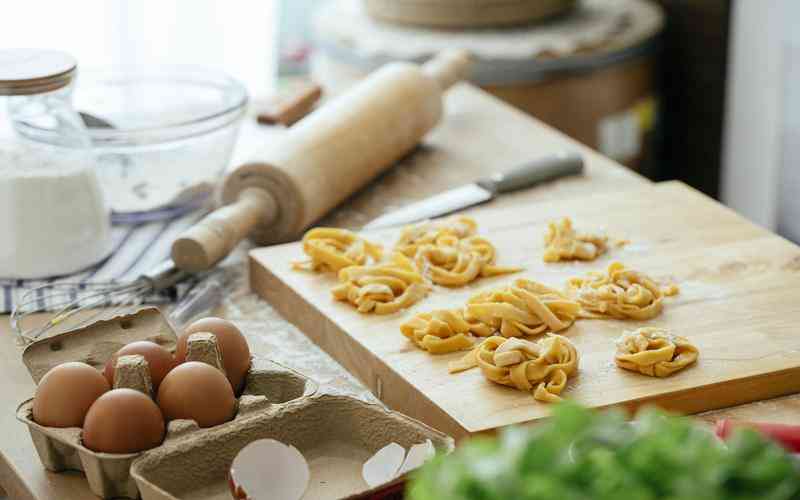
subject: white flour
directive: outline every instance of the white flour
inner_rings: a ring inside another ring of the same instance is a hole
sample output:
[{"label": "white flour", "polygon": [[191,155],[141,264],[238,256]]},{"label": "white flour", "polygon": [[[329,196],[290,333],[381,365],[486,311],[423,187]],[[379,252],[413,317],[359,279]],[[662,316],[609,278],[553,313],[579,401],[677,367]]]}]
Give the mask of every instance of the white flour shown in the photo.
[{"label": "white flour", "polygon": [[62,150],[44,152],[15,145],[0,144],[0,278],[40,278],[72,273],[93,264],[107,255],[111,249],[110,213],[104,198],[93,165],[88,165],[84,156]]}]

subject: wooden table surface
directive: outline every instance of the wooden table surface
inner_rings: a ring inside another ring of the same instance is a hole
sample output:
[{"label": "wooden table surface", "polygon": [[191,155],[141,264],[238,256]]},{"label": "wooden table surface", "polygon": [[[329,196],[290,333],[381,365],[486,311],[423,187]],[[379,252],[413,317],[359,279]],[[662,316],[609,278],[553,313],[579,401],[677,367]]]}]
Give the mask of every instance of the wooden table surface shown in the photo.
[{"label": "wooden table surface", "polygon": [[[446,120],[431,134],[424,147],[330,216],[326,222],[356,228],[390,206],[401,205],[499,169],[507,168],[545,153],[565,148],[578,148],[586,155],[587,171],[585,177],[566,180],[503,198],[496,204],[505,205],[520,200],[543,200],[632,187],[646,183],[644,179],[469,85],[461,84],[448,95]],[[94,498],[80,473],[48,473],[42,468],[26,428],[15,419],[15,409],[20,402],[32,396],[35,386],[21,360],[21,349],[16,344],[6,317],[0,317],[0,393],[2,400],[0,419],[0,484],[12,499],[48,499],[69,500]],[[796,423],[800,414],[800,396],[792,396],[713,412],[700,417],[710,420],[722,416],[757,420]],[[275,131],[246,127],[239,145],[240,152],[268,139]]]}]

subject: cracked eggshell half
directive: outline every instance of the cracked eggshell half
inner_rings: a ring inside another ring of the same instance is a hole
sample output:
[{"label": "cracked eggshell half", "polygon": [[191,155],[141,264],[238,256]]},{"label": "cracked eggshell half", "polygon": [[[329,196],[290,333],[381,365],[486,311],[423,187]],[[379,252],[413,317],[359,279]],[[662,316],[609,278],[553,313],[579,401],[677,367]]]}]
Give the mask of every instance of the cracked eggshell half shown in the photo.
[{"label": "cracked eggshell half", "polygon": [[435,455],[435,449],[430,439],[427,439],[425,442],[413,445],[409,450],[404,461],[397,474],[399,476],[404,474],[421,466]]},{"label": "cracked eggshell half", "polygon": [[403,447],[396,443],[392,442],[382,448],[364,463],[362,469],[362,477],[369,487],[372,488],[391,481],[398,476],[398,472],[403,464],[406,455],[406,451]]},{"label": "cracked eggshell half", "polygon": [[310,471],[307,461],[294,446],[284,444],[274,439],[261,439],[250,443],[241,450],[234,459],[229,472],[229,484],[234,498],[242,500],[299,500],[305,494],[310,478]]}]

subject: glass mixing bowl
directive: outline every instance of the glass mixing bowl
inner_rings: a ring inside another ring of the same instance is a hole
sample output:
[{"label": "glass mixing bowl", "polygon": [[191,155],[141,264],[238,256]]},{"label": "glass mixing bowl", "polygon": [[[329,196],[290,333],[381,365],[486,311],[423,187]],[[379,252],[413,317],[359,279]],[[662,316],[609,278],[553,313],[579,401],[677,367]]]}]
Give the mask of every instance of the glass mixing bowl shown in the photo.
[{"label": "glass mixing bowl", "polygon": [[[243,85],[224,73],[190,67],[173,66],[169,67],[125,68],[80,71],[73,95],[73,107],[81,113],[86,124],[98,165],[98,175],[117,222],[135,222],[168,218],[197,207],[207,198],[215,182],[229,163],[242,118],[246,111],[248,96]],[[31,139],[48,142],[54,139],[49,131],[23,124],[16,131]]]}]

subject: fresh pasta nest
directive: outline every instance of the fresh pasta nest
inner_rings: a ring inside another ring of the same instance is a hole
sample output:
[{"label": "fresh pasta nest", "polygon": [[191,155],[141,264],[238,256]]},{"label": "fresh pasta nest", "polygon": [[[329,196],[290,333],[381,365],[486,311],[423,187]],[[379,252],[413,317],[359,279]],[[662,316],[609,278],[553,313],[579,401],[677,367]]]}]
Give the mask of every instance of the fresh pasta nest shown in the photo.
[{"label": "fresh pasta nest", "polygon": [[355,306],[361,313],[390,314],[409,307],[423,298],[427,295],[429,288],[408,258],[399,252],[395,252],[390,261],[366,266],[351,266],[341,269],[338,274],[340,284],[332,288],[332,294],[335,299],[348,302]]},{"label": "fresh pasta nest", "polygon": [[560,292],[543,284],[528,279],[517,279],[510,286],[478,293],[469,299],[465,307],[465,317],[488,326],[495,332],[504,337],[516,337],[536,335],[547,332],[557,332],[568,328],[575,320],[580,312],[580,305]]},{"label": "fresh pasta nest", "polygon": [[[518,269],[495,266],[496,252],[494,246],[485,239],[475,235],[477,225],[473,219],[463,217],[443,222],[428,223],[405,228],[390,260],[382,260],[382,248],[347,230],[332,228],[315,228],[305,234],[302,241],[304,253],[310,258],[292,263],[293,269],[320,272],[336,272],[341,283],[332,289],[333,298],[351,303],[362,313],[389,314],[408,307],[425,297],[430,289],[428,282],[446,286],[459,286],[467,284],[480,276],[494,276],[518,271]],[[431,340],[421,343],[427,333],[422,333],[419,345],[431,347]],[[457,338],[447,344],[453,346],[468,339]],[[439,338],[453,337],[439,328]]]},{"label": "fresh pasta nest", "polygon": [[577,372],[579,357],[577,351],[571,342],[561,335],[550,335],[536,343],[522,339],[493,336],[486,339],[472,351],[460,360],[450,364],[450,372],[455,373],[478,366],[485,377],[493,382],[526,391],[532,391],[535,399],[545,402],[556,402],[561,400],[561,394],[565,388],[568,378]]},{"label": "fresh pasta nest", "polygon": [[665,377],[685,368],[696,361],[699,355],[699,350],[684,337],[671,335],[666,329],[651,327],[646,327],[624,333],[617,341],[617,351],[615,357],[615,363],[621,368],[656,377]]},{"label": "fresh pasta nest", "polygon": [[544,262],[550,263],[565,260],[578,260],[591,261],[607,251],[608,237],[604,235],[585,234],[577,233],[573,227],[570,218],[566,217],[558,221],[553,221],[549,223],[547,232],[544,239],[545,243],[545,250],[543,256]]},{"label": "fresh pasta nest", "polygon": [[443,354],[473,348],[473,336],[480,337],[485,337],[493,334],[493,329],[486,325],[475,321],[470,322],[465,317],[462,310],[455,309],[451,310],[439,310],[418,314],[400,326],[401,333],[422,349],[434,354]]},{"label": "fresh pasta nest", "polygon": [[474,219],[467,217],[453,217],[446,220],[421,223],[404,227],[394,249],[413,259],[419,248],[425,245],[439,245],[445,239],[454,238],[458,240],[474,236],[477,232],[477,224]]},{"label": "fresh pasta nest", "polygon": [[618,261],[610,264],[606,272],[590,272],[584,277],[574,277],[569,279],[567,285],[568,295],[575,298],[582,308],[581,317],[598,319],[607,318],[644,320],[653,318],[662,312],[663,304],[663,297],[678,293],[678,288],[673,285],[664,288],[642,272],[628,269]]},{"label": "fresh pasta nest", "polygon": [[380,245],[371,243],[348,230],[333,228],[322,227],[312,229],[305,233],[302,240],[303,251],[310,259],[294,262],[292,268],[320,272],[337,272],[349,266],[359,266],[367,264],[370,260],[374,262],[380,261],[382,257],[382,249]]},{"label": "fresh pasta nest", "polygon": [[434,354],[451,352],[472,348],[475,337],[498,335],[505,337],[519,337],[536,335],[547,332],[557,332],[568,328],[575,320],[580,311],[580,305],[558,291],[540,283],[525,279],[518,279],[510,286],[481,292],[471,297],[462,309],[441,310],[418,314],[400,327],[401,332],[419,347]]},{"label": "fresh pasta nest", "polygon": [[428,223],[406,227],[403,231],[395,249],[410,258],[414,259],[417,269],[432,282],[439,285],[456,287],[465,285],[481,277],[489,277],[518,272],[520,268],[511,268],[496,266],[496,249],[487,239],[476,235],[477,223],[467,216],[442,222]]}]

